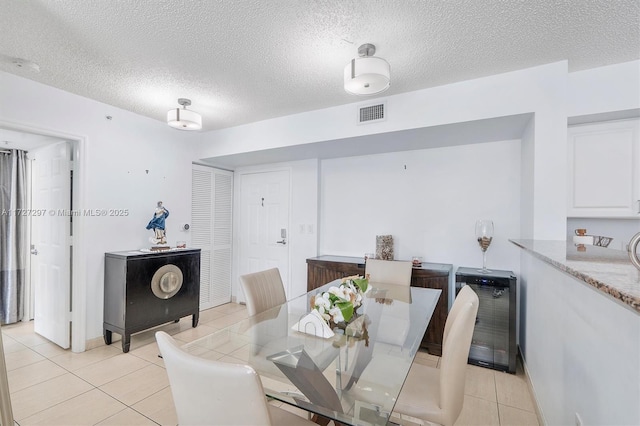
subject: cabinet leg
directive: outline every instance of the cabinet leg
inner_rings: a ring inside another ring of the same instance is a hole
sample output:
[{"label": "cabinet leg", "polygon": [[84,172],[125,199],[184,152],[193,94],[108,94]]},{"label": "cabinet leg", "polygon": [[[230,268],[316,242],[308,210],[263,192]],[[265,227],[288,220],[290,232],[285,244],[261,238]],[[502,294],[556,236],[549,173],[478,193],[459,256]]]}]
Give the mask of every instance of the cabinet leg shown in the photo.
[{"label": "cabinet leg", "polygon": [[199,319],[199,312],[194,314],[193,313],[192,322],[192,326],[193,328],[197,327]]},{"label": "cabinet leg", "polygon": [[112,331],[108,330],[105,329],[103,333],[104,340],[106,345],[110,345],[112,342]]},{"label": "cabinet leg", "polygon": [[124,353],[125,353],[129,352],[130,346],[130,340],[131,336],[128,334],[126,334],[122,336],[122,349]]}]

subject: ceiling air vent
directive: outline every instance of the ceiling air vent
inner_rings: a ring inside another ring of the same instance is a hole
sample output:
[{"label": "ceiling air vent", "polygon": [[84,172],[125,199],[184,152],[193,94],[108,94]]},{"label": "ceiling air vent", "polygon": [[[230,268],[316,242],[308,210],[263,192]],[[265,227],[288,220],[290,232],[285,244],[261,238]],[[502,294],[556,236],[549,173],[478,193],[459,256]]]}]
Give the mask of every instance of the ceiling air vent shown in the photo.
[{"label": "ceiling air vent", "polygon": [[363,124],[381,121],[385,120],[386,116],[385,113],[386,105],[386,101],[378,104],[359,107],[358,124]]}]

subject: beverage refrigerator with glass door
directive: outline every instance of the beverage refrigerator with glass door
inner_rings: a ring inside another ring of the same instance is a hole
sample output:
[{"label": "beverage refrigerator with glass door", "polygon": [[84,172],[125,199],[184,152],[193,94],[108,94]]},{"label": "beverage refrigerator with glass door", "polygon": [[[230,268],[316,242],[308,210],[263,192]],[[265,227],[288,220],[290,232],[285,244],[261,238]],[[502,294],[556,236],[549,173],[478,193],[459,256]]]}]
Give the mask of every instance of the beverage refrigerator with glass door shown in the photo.
[{"label": "beverage refrigerator with glass door", "polygon": [[493,270],[487,274],[474,268],[459,267],[456,273],[456,295],[464,285],[469,285],[477,293],[479,300],[478,312],[469,355],[469,363],[515,374],[516,366],[516,277],[512,271]]}]

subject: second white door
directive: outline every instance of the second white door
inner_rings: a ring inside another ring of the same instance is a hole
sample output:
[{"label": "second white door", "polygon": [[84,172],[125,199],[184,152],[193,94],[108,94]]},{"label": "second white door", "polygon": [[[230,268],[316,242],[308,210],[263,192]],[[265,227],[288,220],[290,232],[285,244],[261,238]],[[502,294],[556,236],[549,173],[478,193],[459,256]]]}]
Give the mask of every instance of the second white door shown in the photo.
[{"label": "second white door", "polygon": [[[281,274],[286,294],[289,295],[289,219],[290,179],[288,170],[245,174],[241,176],[241,190],[239,237],[239,274],[242,275],[267,269],[277,267]],[[245,301],[241,288],[238,292],[238,301]]]},{"label": "second white door", "polygon": [[32,216],[31,278],[34,290],[35,304],[34,331],[65,349],[70,347],[70,321],[71,301],[70,256],[71,215],[66,213],[71,212],[70,187],[70,171],[71,165],[69,143],[63,142],[34,151],[32,194],[32,207],[34,212],[44,213]]}]

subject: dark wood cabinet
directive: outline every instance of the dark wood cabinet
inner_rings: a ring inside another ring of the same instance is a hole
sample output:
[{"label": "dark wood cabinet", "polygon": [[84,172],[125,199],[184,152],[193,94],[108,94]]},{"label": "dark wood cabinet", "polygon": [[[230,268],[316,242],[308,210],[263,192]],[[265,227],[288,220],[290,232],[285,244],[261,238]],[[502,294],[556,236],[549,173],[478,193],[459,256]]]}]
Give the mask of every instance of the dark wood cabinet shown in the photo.
[{"label": "dark wood cabinet", "polygon": [[146,253],[138,251],[105,253],[104,310],[103,335],[106,345],[112,344],[112,332],[122,335],[122,352],[129,352],[131,334],[172,321],[176,321],[185,316],[192,315],[192,326],[197,327],[199,315],[200,275],[200,249],[184,249],[186,250]]},{"label": "dark wood cabinet", "polygon": [[[412,273],[411,286],[438,289],[442,292],[422,342],[421,346],[426,349],[432,354],[440,356],[442,352],[442,343],[445,324],[448,312],[449,289],[452,270],[452,264],[425,263],[420,267],[414,267]],[[365,267],[363,258],[326,255],[307,259],[307,269],[308,273],[307,292],[317,288],[333,280],[356,274],[364,275]]]}]

